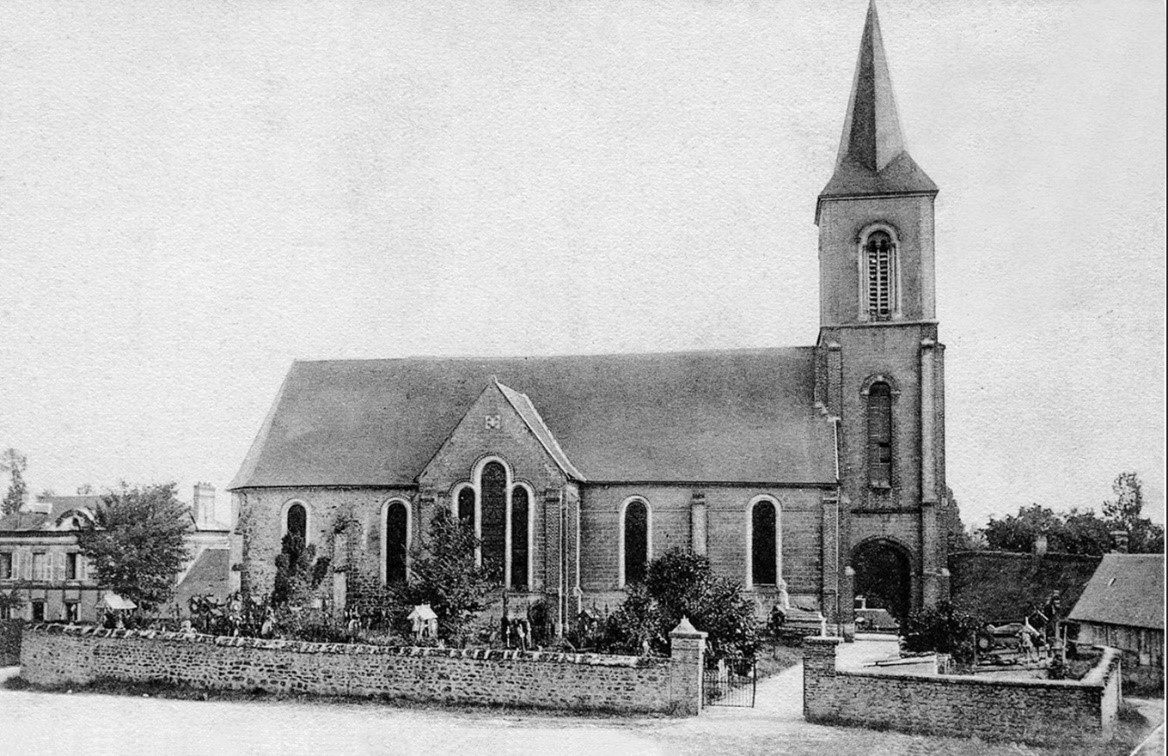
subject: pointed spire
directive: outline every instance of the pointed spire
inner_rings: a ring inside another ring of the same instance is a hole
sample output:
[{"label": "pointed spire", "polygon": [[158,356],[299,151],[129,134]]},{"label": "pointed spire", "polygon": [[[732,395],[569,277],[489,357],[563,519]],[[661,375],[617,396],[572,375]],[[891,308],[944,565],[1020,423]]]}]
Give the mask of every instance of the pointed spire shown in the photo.
[{"label": "pointed spire", "polygon": [[937,187],[907,153],[894,97],[875,1],[870,0],[834,174],[819,198],[911,193],[936,193]]},{"label": "pointed spire", "polygon": [[849,159],[872,171],[881,171],[905,149],[874,0],[870,0],[838,156],[837,165]]}]

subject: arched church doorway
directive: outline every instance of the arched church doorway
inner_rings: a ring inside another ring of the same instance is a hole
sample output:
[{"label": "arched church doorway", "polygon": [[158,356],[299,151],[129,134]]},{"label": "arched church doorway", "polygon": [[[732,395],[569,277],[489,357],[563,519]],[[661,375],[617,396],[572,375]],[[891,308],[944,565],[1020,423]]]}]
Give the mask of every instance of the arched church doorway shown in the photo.
[{"label": "arched church doorway", "polygon": [[851,565],[854,570],[854,596],[864,597],[868,608],[884,608],[901,623],[906,619],[912,605],[911,561],[908,551],[897,543],[888,540],[878,539],[859,544],[852,552]]}]

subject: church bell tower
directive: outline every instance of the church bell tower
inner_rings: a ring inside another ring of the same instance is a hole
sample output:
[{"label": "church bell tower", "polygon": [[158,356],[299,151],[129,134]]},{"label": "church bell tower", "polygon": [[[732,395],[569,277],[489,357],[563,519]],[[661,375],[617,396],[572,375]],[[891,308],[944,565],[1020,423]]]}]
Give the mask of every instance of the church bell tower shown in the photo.
[{"label": "church bell tower", "polygon": [[823,412],[837,419],[839,432],[841,604],[850,608],[853,596],[865,596],[869,607],[882,606],[902,620],[910,610],[948,599],[943,407],[943,346],[938,342],[934,274],[934,203],[938,188],[908,153],[898,115],[874,1],[869,6],[834,173],[819,196],[815,213],[819,234],[820,288],[817,400]]}]

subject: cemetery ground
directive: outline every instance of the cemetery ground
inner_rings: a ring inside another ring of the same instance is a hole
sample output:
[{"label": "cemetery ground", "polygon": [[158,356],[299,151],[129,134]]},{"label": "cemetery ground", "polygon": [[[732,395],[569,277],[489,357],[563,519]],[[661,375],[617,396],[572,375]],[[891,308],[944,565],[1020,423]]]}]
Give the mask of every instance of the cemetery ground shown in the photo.
[{"label": "cemetery ground", "polygon": [[[200,694],[171,698],[154,694],[112,695],[86,691],[69,693],[21,690],[19,685],[0,685],[0,726],[4,750],[11,753],[150,754],[318,754],[322,753],[395,754],[539,753],[544,754],[769,754],[867,756],[927,754],[1008,756],[1099,755],[1126,754],[1163,720],[1164,700],[1136,702],[1122,718],[1120,737],[1109,744],[1086,744],[1076,749],[1041,749],[1033,746],[809,724],[802,718],[802,668],[801,663],[759,682],[756,708],[709,707],[698,717],[681,718],[560,713],[333,699],[212,694],[207,701]],[[0,669],[0,678],[16,677],[19,668]],[[848,650],[855,656],[865,652],[861,643]]]}]

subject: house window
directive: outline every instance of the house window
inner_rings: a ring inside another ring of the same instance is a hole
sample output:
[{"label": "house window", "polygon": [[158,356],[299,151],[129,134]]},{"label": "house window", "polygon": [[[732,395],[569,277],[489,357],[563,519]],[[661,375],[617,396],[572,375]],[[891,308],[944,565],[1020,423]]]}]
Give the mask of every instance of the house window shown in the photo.
[{"label": "house window", "polygon": [[778,563],[779,548],[778,511],[775,502],[769,499],[761,499],[754,502],[750,514],[750,574],[747,582],[748,586],[759,585],[777,585],[779,572]]},{"label": "house window", "polygon": [[0,552],[0,580],[8,580],[13,579],[13,563],[12,554],[9,552]]},{"label": "house window", "polygon": [[891,488],[892,451],[892,419],[891,404],[892,394],[889,384],[884,382],[875,382],[868,389],[868,456],[870,485],[875,488]]},{"label": "house window", "polygon": [[51,579],[48,570],[48,554],[44,553],[34,553],[32,562],[33,568],[33,580],[40,581],[46,581]]},{"label": "house window", "polygon": [[871,320],[890,320],[896,308],[895,280],[896,246],[888,232],[878,230],[869,234],[863,247],[866,287],[867,316]]},{"label": "house window", "polygon": [[529,555],[530,551],[529,536],[530,510],[529,494],[526,486],[516,486],[512,488],[510,526],[510,587],[515,590],[525,590],[529,588]]},{"label": "house window", "polygon": [[65,601],[64,606],[65,614],[64,619],[70,623],[75,623],[79,621],[79,602],[75,601]]},{"label": "house window", "polygon": [[6,604],[0,604],[0,620],[6,620],[13,619],[10,605]]},{"label": "house window", "polygon": [[507,470],[500,462],[492,461],[484,465],[480,474],[480,488],[482,495],[481,515],[482,519],[481,534],[481,555],[484,564],[500,568],[504,565],[506,541],[507,481]]},{"label": "house window", "polygon": [[75,552],[70,552],[65,555],[65,579],[72,581],[79,580],[79,554]]},{"label": "house window", "polygon": [[307,523],[307,511],[304,505],[298,502],[295,502],[288,506],[285,517],[285,534],[299,538],[302,543],[306,543]]},{"label": "house window", "polygon": [[626,503],[623,513],[621,528],[621,585],[644,581],[646,566],[650,556],[650,546],[649,509],[647,503],[640,499],[633,499]]},{"label": "house window", "polygon": [[42,600],[35,600],[31,602],[32,621],[45,621],[45,602]]},{"label": "house window", "polygon": [[409,510],[405,501],[390,501],[385,508],[384,552],[385,564],[385,579],[387,584],[404,583],[407,578],[407,558],[409,538]]}]

